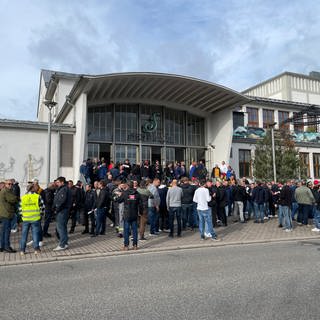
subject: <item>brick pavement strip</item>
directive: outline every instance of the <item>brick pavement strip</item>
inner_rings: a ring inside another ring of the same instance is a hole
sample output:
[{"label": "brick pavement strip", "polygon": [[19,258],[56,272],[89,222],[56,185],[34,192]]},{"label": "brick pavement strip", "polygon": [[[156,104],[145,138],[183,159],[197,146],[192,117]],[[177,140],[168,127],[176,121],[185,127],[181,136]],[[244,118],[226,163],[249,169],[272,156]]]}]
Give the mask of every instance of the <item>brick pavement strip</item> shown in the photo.
[{"label": "brick pavement strip", "polygon": [[[158,236],[154,237],[147,237],[147,241],[139,241],[139,250],[126,252],[121,251],[123,240],[117,237],[114,229],[108,227],[105,235],[92,238],[88,235],[82,235],[83,226],[77,226],[75,234],[69,235],[69,249],[55,253],[52,249],[56,247],[57,241],[55,237],[49,238],[44,238],[44,244],[39,255],[34,255],[32,247],[28,247],[25,256],[21,256],[19,252],[14,254],[6,253],[0,253],[0,266],[26,264],[88,258],[105,256],[138,253],[157,252],[171,250],[206,247],[211,246],[219,246],[286,241],[295,241],[313,239],[320,239],[320,234],[311,231],[314,225],[302,226],[294,225],[294,230],[288,233],[278,227],[278,223],[277,219],[273,219],[262,224],[255,224],[251,221],[245,224],[237,223],[233,223],[226,227],[220,227],[216,229],[218,236],[221,241],[215,242],[208,240],[204,241],[200,241],[199,231],[186,231],[182,233],[182,237],[169,238],[167,233],[162,233]],[[11,234],[11,239],[12,245],[15,249],[19,249],[19,241],[21,232]],[[53,228],[50,233],[54,234]]]}]

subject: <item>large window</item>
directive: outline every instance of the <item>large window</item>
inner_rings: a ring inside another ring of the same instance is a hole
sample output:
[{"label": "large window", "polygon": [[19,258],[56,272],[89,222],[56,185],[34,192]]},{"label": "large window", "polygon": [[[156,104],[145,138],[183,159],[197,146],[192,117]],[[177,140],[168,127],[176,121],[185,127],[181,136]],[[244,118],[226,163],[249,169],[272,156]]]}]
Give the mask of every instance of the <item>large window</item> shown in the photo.
[{"label": "large window", "polygon": [[[166,136],[169,138],[167,142],[168,144],[173,143],[177,145],[181,145],[185,144],[184,120],[184,112],[169,109],[165,109],[165,128]],[[172,141],[169,140],[171,139]]]},{"label": "large window", "polygon": [[259,127],[259,122],[258,109],[256,108],[247,107],[246,110],[246,111],[248,115],[248,127]]},{"label": "large window", "polygon": [[310,177],[310,168],[309,157],[309,153],[299,153],[300,161],[300,172],[301,178],[305,178]]},{"label": "large window", "polygon": [[112,126],[112,105],[97,107],[88,107],[88,137],[89,141],[107,141],[111,142],[113,137],[112,136],[113,129]]},{"label": "large window", "polygon": [[192,146],[203,146],[204,144],[204,119],[190,114],[187,114],[187,145]]},{"label": "large window", "polygon": [[251,167],[251,150],[241,150],[240,148],[239,153],[239,176],[242,177],[250,177],[252,176]]},{"label": "large window", "polygon": [[297,117],[297,113],[295,112],[294,111],[293,116],[294,131],[299,132],[303,132],[304,130],[303,119],[300,115],[299,118],[297,119],[294,118]]},{"label": "large window", "polygon": [[[138,135],[138,105],[116,105],[115,112],[115,142],[121,142],[134,141],[139,140],[135,137]],[[132,139],[133,136],[136,139]]]},{"label": "large window", "polygon": [[278,111],[279,126],[281,130],[282,129],[289,130],[290,126],[291,125],[287,122],[288,123],[282,123],[285,121],[289,118],[289,112],[283,111]]},{"label": "large window", "polygon": [[317,116],[313,115],[308,115],[307,119],[308,131],[313,132],[319,132],[317,123],[318,121]]},{"label": "large window", "polygon": [[315,153],[313,154],[313,158],[314,174],[315,178],[320,178],[320,154]]},{"label": "large window", "polygon": [[274,110],[264,109],[263,110],[263,128],[267,128],[271,125],[274,124]]},{"label": "large window", "polygon": [[137,162],[137,146],[131,145],[117,145],[115,151],[115,161],[118,162],[122,162],[122,163],[127,159],[129,159],[132,164]]}]

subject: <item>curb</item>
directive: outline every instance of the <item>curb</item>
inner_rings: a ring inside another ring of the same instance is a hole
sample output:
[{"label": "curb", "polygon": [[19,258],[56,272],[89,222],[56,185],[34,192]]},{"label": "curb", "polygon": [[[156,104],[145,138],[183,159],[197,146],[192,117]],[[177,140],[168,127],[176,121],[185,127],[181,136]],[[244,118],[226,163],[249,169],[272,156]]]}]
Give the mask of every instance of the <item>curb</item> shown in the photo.
[{"label": "curb", "polygon": [[0,268],[10,266],[30,265],[34,265],[43,263],[58,262],[76,260],[80,260],[92,258],[98,258],[120,256],[125,256],[135,254],[143,254],[168,252],[180,250],[200,249],[202,248],[234,246],[261,244],[274,243],[291,242],[311,240],[320,240],[320,236],[312,236],[308,237],[300,237],[288,239],[288,238],[271,239],[257,240],[252,240],[237,242],[223,242],[223,240],[218,242],[213,242],[185,245],[173,247],[153,248],[149,248],[141,249],[137,251],[132,251],[126,252],[120,251],[97,253],[91,253],[75,254],[67,256],[59,256],[41,259],[41,260],[36,259],[27,261],[9,261],[4,264],[0,264]]}]

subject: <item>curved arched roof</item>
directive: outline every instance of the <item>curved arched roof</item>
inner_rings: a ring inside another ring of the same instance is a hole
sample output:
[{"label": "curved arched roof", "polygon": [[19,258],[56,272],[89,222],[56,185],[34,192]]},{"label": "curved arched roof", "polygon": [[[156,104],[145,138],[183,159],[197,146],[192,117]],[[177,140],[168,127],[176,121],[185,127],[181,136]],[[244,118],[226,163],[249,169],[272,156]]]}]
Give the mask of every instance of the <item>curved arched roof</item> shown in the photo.
[{"label": "curved arched roof", "polygon": [[163,103],[168,102],[181,105],[186,105],[207,112],[213,112],[221,109],[248,102],[248,98],[235,91],[219,85],[206,81],[184,76],[159,73],[118,73],[109,75],[85,77],[91,80],[87,90],[87,95],[88,101],[114,100],[119,98],[128,100],[133,99],[137,100],[142,99],[158,101]]},{"label": "curved arched roof", "polygon": [[[211,113],[224,109],[249,102],[249,98],[231,89],[211,82],[190,77],[172,74],[145,72],[131,72],[129,73],[118,73],[102,75],[80,75],[69,95],[71,102],[75,102],[81,93],[85,92],[87,95],[87,100],[89,104],[101,103],[108,101],[115,101],[119,100],[126,101],[152,101],[161,104],[166,103],[194,108],[195,111]],[[60,77],[67,78],[69,74],[56,72],[51,76],[56,80]],[[75,75],[70,74],[74,80]]]}]

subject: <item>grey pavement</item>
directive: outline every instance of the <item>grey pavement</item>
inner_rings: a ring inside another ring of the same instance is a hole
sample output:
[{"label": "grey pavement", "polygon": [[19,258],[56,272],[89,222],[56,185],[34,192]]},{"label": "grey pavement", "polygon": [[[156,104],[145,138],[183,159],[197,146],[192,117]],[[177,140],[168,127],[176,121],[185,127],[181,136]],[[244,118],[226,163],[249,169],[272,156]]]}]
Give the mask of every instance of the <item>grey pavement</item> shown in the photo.
[{"label": "grey pavement", "polygon": [[8,266],[0,268],[1,287],[0,293],[1,309],[0,317],[2,320],[23,319],[79,319],[139,319],[143,320],[164,319],[203,320],[207,319],[282,320],[318,320],[320,312],[319,297],[319,270],[320,240],[303,241],[268,243],[237,246],[213,247],[117,256],[28,265]]},{"label": "grey pavement", "polygon": [[[186,231],[182,233],[182,237],[169,238],[167,233],[162,233],[158,236],[154,237],[149,237],[146,231],[147,241],[139,241],[139,252],[143,252],[169,250],[213,246],[239,245],[243,244],[285,241],[290,241],[308,239],[319,239],[320,235],[311,231],[313,227],[311,220],[309,226],[298,226],[294,222],[294,230],[288,233],[278,227],[278,220],[274,218],[262,224],[256,224],[251,221],[245,224],[237,223],[231,223],[226,227],[220,227],[216,229],[220,241],[214,242],[208,239],[205,241],[200,241],[199,231]],[[92,238],[88,235],[82,235],[83,226],[78,225],[74,234],[70,235],[69,249],[55,253],[52,249],[57,246],[57,238],[44,238],[44,247],[39,255],[34,255],[32,247],[27,247],[27,252],[25,256],[20,256],[19,252],[14,254],[6,253],[0,253],[0,266],[17,264],[34,263],[54,261],[94,257],[108,255],[131,254],[136,252],[131,250],[127,252],[120,251],[123,245],[123,239],[117,238],[114,228],[108,227],[105,235]],[[19,250],[19,241],[21,232],[11,234],[12,245],[15,249]],[[54,223],[52,223],[50,232],[54,235]]]}]

